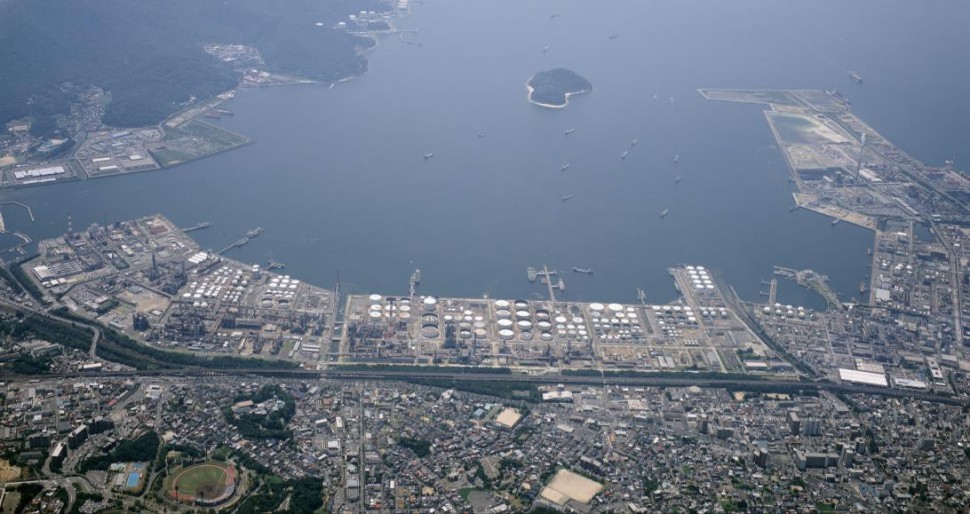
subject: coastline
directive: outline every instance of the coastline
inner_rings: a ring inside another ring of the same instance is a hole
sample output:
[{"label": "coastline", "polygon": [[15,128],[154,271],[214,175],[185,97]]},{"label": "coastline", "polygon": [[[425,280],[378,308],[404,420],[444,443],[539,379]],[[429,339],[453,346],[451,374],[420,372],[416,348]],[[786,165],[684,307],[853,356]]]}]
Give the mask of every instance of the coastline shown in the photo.
[{"label": "coastline", "polygon": [[[330,87],[359,79],[367,75],[370,70],[366,67],[361,71],[353,72],[329,81],[313,79],[291,75],[276,75],[286,81],[265,84],[243,85],[242,81],[233,88],[200,100],[194,104],[173,113],[157,124],[149,127],[122,127],[115,130],[140,130],[148,128],[157,128],[164,136],[167,128],[175,128],[195,120],[205,124],[215,126],[200,119],[204,113],[215,108],[232,99],[240,91],[247,89],[257,90],[269,87],[318,85],[323,84]],[[167,165],[159,164],[155,167],[125,171],[120,171],[89,176],[78,164],[73,152],[63,161],[51,161],[50,166],[61,163],[75,170],[75,175],[48,182],[27,184],[0,182],[0,191],[35,188],[63,183],[93,179],[115,177],[164,170],[224,153],[256,143],[253,138],[216,126],[220,130],[227,132],[245,139],[243,143]],[[372,40],[375,44],[358,49],[358,55],[365,55],[376,50],[380,43],[381,36],[395,33],[393,21],[390,21],[392,30],[369,34],[356,34],[360,37]],[[402,17],[411,16],[410,8]],[[45,163],[32,163],[39,166]],[[19,164],[31,164],[27,162]]]},{"label": "coastline", "polygon": [[592,92],[588,89],[564,93],[565,99],[562,104],[548,104],[536,101],[532,97],[535,88],[531,86],[531,81],[533,80],[534,76],[525,83],[528,91],[527,100],[533,104],[541,107],[555,109],[562,109],[568,106],[570,97],[574,95],[584,94]]}]

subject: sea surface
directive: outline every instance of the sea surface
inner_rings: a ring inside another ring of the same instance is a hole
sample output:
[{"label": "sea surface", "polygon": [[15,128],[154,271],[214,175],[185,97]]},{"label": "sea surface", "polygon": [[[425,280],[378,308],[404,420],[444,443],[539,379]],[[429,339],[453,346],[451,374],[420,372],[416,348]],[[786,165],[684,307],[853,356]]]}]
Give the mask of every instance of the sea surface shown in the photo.
[{"label": "sea surface", "polygon": [[[204,247],[218,250],[258,225],[265,233],[227,256],[251,263],[283,262],[288,274],[328,288],[338,278],[353,291],[404,294],[412,269],[422,269],[421,292],[441,296],[530,297],[545,290],[526,281],[526,267],[546,265],[564,271],[568,299],[632,302],[638,286],[656,303],[676,297],[666,268],[682,263],[707,266],[746,298],[756,300],[774,265],[819,270],[849,300],[866,274],[872,232],[803,210],[788,212],[793,203],[785,163],[758,106],[704,101],[696,88],[835,88],[847,95],[863,119],[914,157],[939,166],[946,158],[970,164],[969,64],[962,38],[970,4],[958,2],[859,1],[575,0],[425,0],[397,25],[419,31],[404,41],[386,35],[369,55],[370,73],[347,83],[245,90],[225,106],[237,113],[216,123],[256,139],[257,144],[168,170],[0,193],[0,199],[29,203],[38,219],[32,224],[20,208],[3,206],[8,227],[41,239],[65,232],[69,213],[75,228],[161,212],[183,227],[210,220],[213,227],[193,234]],[[534,72],[555,67],[569,67],[594,83],[593,93],[573,97],[565,110],[543,109],[527,102],[525,83]],[[781,301],[820,308],[821,298],[782,281]],[[573,266],[594,268],[593,276],[570,272]],[[865,77],[861,87],[848,78],[850,69]]]}]

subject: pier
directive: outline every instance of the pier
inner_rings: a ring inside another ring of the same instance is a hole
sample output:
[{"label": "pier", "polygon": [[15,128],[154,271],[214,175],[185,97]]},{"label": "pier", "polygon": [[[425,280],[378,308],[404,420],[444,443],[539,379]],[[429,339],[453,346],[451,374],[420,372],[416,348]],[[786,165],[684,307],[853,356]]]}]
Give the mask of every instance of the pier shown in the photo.
[{"label": "pier", "polygon": [[[565,291],[565,287],[564,280],[558,276],[559,272],[556,270],[550,270],[547,265],[543,265],[542,270],[538,270],[533,267],[527,267],[527,275],[530,282],[535,282],[538,278],[541,284],[546,284],[550,302],[556,303],[555,290],[557,288],[561,291]],[[553,280],[553,276],[558,279],[554,284]]]},{"label": "pier", "polygon": [[262,233],[263,229],[260,226],[247,232],[243,237],[229,245],[218,251],[217,254],[221,255],[231,250],[245,245],[249,243],[253,238],[257,237]]},{"label": "pier", "polygon": [[554,288],[552,284],[552,278],[556,271],[550,271],[547,265],[543,265],[543,269],[540,273],[540,282],[546,284],[548,289],[548,293],[549,301],[555,304],[556,300]]},{"label": "pier", "polygon": [[641,288],[640,289],[639,287],[635,289],[637,298],[640,303],[642,307],[646,308],[648,305],[646,301],[646,295],[645,291]]},{"label": "pier", "polygon": [[415,269],[409,279],[409,297],[413,302],[415,297],[417,296],[417,289],[420,284],[421,280],[421,274],[420,269]]},{"label": "pier", "polygon": [[209,221],[204,221],[193,226],[181,229],[183,232],[187,233],[208,228],[212,225]]},{"label": "pier", "polygon": [[250,237],[243,237],[218,251],[217,254],[221,255],[231,250],[245,245],[250,241]]}]

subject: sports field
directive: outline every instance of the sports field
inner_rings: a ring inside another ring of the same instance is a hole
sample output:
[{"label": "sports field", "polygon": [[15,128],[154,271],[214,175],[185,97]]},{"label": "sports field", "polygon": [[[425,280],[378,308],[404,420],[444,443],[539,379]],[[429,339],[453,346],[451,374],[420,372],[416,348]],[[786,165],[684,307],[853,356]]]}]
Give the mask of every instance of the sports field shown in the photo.
[{"label": "sports field", "polygon": [[171,480],[168,489],[168,495],[172,498],[181,501],[190,502],[198,498],[203,499],[212,499],[220,496],[234,483],[236,471],[233,466],[215,462],[209,462],[186,468],[177,472]]},{"label": "sports field", "polygon": [[560,469],[547,486],[540,491],[541,497],[558,505],[563,505],[570,500],[574,500],[587,505],[594,496],[603,490],[603,485],[588,478],[566,469]]}]

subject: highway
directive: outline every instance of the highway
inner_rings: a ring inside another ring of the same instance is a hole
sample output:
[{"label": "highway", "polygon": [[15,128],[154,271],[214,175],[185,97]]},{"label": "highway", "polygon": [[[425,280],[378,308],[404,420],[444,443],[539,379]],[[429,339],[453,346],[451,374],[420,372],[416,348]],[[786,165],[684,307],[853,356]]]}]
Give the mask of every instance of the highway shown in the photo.
[{"label": "highway", "polygon": [[288,369],[247,369],[225,370],[203,369],[128,371],[87,373],[78,372],[30,376],[20,375],[0,374],[0,379],[11,381],[25,381],[29,379],[68,379],[101,377],[108,378],[166,377],[177,378],[198,378],[228,376],[258,376],[287,379],[350,381],[380,381],[447,380],[524,383],[531,385],[566,385],[638,387],[678,387],[725,388],[749,391],[784,391],[800,390],[806,392],[824,391],[849,394],[866,394],[964,406],[970,405],[970,399],[939,395],[915,390],[858,385],[828,382],[803,382],[776,380],[692,378],[686,376],[682,378],[641,376],[626,377],[607,374],[583,376],[552,374],[506,374],[468,373],[456,371],[426,372],[383,370],[341,370],[332,367],[326,370]]}]

